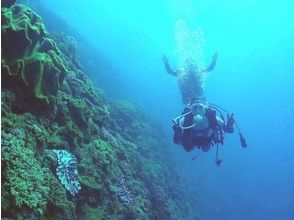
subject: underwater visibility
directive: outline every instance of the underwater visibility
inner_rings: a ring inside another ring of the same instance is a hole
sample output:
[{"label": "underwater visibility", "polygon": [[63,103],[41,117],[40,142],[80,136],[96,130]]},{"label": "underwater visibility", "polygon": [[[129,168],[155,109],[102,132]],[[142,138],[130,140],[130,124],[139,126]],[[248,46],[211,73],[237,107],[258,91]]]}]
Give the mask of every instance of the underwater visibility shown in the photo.
[{"label": "underwater visibility", "polygon": [[260,0],[237,1],[231,0],[152,0],[148,1],[134,0],[85,1],[69,0],[1,0],[1,219],[6,220],[240,220],[294,220],[294,160],[293,77],[294,5],[290,0],[275,2]]}]

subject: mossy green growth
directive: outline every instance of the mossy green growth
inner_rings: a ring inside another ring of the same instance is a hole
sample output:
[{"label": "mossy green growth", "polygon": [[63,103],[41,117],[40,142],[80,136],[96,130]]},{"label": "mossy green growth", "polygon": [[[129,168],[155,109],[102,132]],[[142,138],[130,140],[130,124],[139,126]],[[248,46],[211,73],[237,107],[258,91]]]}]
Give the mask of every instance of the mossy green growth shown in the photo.
[{"label": "mossy green growth", "polygon": [[89,220],[98,220],[107,219],[105,218],[104,217],[104,210],[102,209],[96,208],[92,208],[86,205],[81,209],[80,219]]},{"label": "mossy green growth", "polygon": [[94,160],[100,161],[99,162],[101,165],[102,163],[103,168],[108,170],[111,169],[111,166],[113,162],[117,161],[117,159],[116,154],[111,145],[107,142],[100,139],[96,139],[98,140],[94,140],[93,144],[96,150],[92,153],[94,153]]},{"label": "mossy green growth", "polygon": [[1,8],[2,20],[1,30],[2,34],[2,51],[6,58],[8,63],[17,59],[17,58],[27,56],[34,48],[37,42],[47,35],[47,31],[44,26],[40,17],[36,14],[29,8],[23,5],[15,5],[9,8]]},{"label": "mossy green growth", "polygon": [[58,219],[58,214],[60,213],[67,219],[75,219],[75,205],[72,201],[68,200],[66,195],[66,191],[65,189],[53,175],[48,173],[46,177],[47,181],[48,181],[48,185],[50,189],[49,192],[48,201],[53,208],[54,206],[54,210],[49,210],[48,209],[46,213],[45,212],[46,218],[52,217],[54,219]]},{"label": "mossy green growth", "polygon": [[61,133],[69,143],[76,144],[80,143],[83,138],[84,138],[84,134],[77,126],[73,121],[68,120],[65,127]]},{"label": "mossy green growth", "polygon": [[92,190],[100,190],[102,189],[102,185],[92,177],[90,176],[79,176],[79,180],[82,185],[83,186],[84,186]]},{"label": "mossy green growth", "polygon": [[[11,134],[8,134],[2,131],[2,146],[1,150],[2,156],[2,172],[3,180],[2,184],[10,191],[12,204],[13,208],[18,208],[27,207],[29,208],[38,214],[42,214],[46,207],[46,199],[48,196],[49,189],[46,182],[45,175],[46,170],[41,167],[39,161],[36,160],[33,153],[30,149],[25,148],[25,144],[24,141],[19,139]],[[3,211],[9,211],[8,209]]]},{"label": "mossy green growth", "polygon": [[1,29],[2,33],[2,60],[1,60],[3,76],[3,85],[16,91],[17,95],[22,97],[27,96],[26,98],[29,102],[31,98],[44,104],[55,103],[57,92],[61,85],[67,72],[60,55],[61,54],[53,40],[48,38],[48,34],[44,26],[40,17],[33,12],[30,8],[20,5],[15,5],[9,8],[2,8],[2,25]]},{"label": "mossy green growth", "polygon": [[90,111],[84,100],[71,98],[71,99],[68,100],[68,108],[70,112],[71,116],[75,123],[79,128],[86,129],[88,124],[87,122],[90,115]]},{"label": "mossy green growth", "polygon": [[[153,131],[152,127],[150,127],[150,123],[151,119],[148,118],[147,115],[143,114],[142,108],[136,104],[131,102],[121,101],[114,101],[110,103],[110,115],[113,120],[115,120],[115,124],[119,125],[118,126],[118,132],[123,135],[124,138],[130,141],[133,141],[138,139],[138,137],[142,135],[147,136]],[[158,129],[157,127],[156,130]]]}]

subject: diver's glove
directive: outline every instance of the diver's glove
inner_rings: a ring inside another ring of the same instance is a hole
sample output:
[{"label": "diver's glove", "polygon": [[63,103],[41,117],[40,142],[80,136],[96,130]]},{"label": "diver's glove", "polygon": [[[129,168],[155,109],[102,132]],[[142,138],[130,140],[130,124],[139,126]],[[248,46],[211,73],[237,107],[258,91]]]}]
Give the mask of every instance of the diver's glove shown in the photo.
[{"label": "diver's glove", "polygon": [[164,63],[168,63],[168,59],[169,60],[167,55],[163,55],[162,58],[162,59]]},{"label": "diver's glove", "polygon": [[179,125],[175,125],[177,124],[173,125],[173,127],[172,127],[175,133],[180,133],[181,131],[181,127],[180,129]]},{"label": "diver's glove", "polygon": [[212,57],[212,60],[215,61],[217,60],[218,56],[217,52],[215,52]]},{"label": "diver's glove", "polygon": [[215,68],[218,55],[216,52],[215,52],[213,56],[212,55],[212,60],[210,65],[204,70],[199,72],[209,72],[213,70]]},{"label": "diver's glove", "polygon": [[233,126],[235,122],[235,120],[233,114],[233,112],[230,116],[228,113],[227,118],[227,123],[225,127],[225,131],[228,133],[232,133],[234,132],[234,128]]}]

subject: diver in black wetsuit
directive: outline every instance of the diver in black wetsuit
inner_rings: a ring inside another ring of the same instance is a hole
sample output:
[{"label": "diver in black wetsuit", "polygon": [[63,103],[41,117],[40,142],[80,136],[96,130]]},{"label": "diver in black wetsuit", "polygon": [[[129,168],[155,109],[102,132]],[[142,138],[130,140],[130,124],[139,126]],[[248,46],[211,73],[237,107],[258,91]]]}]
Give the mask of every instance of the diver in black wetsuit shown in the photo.
[{"label": "diver in black wetsuit", "polygon": [[223,144],[224,133],[233,133],[234,131],[233,125],[235,121],[232,114],[228,117],[227,121],[226,121],[217,115],[215,110],[209,107],[207,102],[203,99],[196,99],[191,101],[186,107],[183,112],[182,115],[175,119],[173,128],[175,132],[174,135],[174,142],[177,144],[181,144],[184,148],[188,152],[192,150],[196,147],[201,149],[204,151],[208,151],[213,144]]}]

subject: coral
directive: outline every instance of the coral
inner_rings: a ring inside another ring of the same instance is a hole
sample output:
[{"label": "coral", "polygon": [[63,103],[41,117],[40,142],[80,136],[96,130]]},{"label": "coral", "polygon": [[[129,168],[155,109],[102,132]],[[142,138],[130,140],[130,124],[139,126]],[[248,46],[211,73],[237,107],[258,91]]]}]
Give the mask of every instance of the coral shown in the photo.
[{"label": "coral", "polygon": [[112,166],[113,164],[116,160],[116,154],[111,145],[108,143],[100,139],[96,140],[94,140],[93,143],[92,143],[95,150],[93,152],[93,158],[95,162],[96,160],[98,165],[99,164],[104,171],[111,171],[113,167]]},{"label": "coral", "polygon": [[[181,187],[181,182],[169,159],[167,148],[168,145],[161,126],[145,113],[137,104],[121,101],[106,101],[103,92],[94,86],[86,74],[81,70],[78,61],[76,40],[63,34],[48,35],[40,17],[25,6],[16,5],[9,8],[2,8],[2,81],[2,143],[2,212],[4,218],[25,219],[91,219],[196,219],[194,203],[196,199],[190,199],[188,187]],[[72,153],[61,150],[51,150],[65,148]],[[57,170],[57,176],[53,175]]]},{"label": "coral", "polygon": [[70,153],[65,150],[53,150],[53,151],[57,156],[58,160],[58,164],[56,169],[56,173],[61,182],[70,193],[74,196],[78,193],[81,188],[80,184],[78,180],[78,176],[77,163],[76,158]]},{"label": "coral", "polygon": [[58,47],[66,58],[68,59],[65,59],[71,62],[68,62],[68,65],[72,65],[69,63],[72,63],[74,68],[78,68],[80,69],[81,67],[79,59],[77,52],[77,44],[76,40],[72,36],[68,36],[63,33],[58,34],[54,33],[56,34],[51,34],[52,38],[57,42],[58,46]]},{"label": "coral", "polygon": [[[42,214],[45,209],[46,205],[46,199],[48,196],[49,189],[47,185],[45,177],[46,169],[43,169],[35,158],[33,152],[29,149],[25,148],[24,141],[11,134],[8,134],[2,131],[2,146],[1,150],[2,156],[2,164],[1,164],[3,172],[2,174],[3,180],[2,184],[8,191],[9,188],[11,205],[15,208],[28,207],[33,210],[39,214]],[[11,210],[3,210],[8,212]],[[7,194],[5,197],[7,198]]]},{"label": "coral", "polygon": [[152,118],[148,115],[144,114],[142,108],[137,104],[131,102],[121,101],[112,101],[109,108],[110,110],[110,114],[114,128],[117,131],[127,140],[132,141],[140,139],[144,139],[143,144],[146,140],[145,136],[150,138],[147,139],[152,140],[154,137],[154,140],[161,140],[164,135],[161,127],[158,123],[154,122]]},{"label": "coral", "polygon": [[3,211],[5,212],[9,211],[9,207],[13,206],[12,205],[12,203],[10,199],[11,196],[10,191],[10,185],[4,181],[2,180],[5,180],[5,177],[2,177],[1,192],[1,209],[3,213]]},{"label": "coral", "polygon": [[125,180],[125,178],[123,174],[121,174],[118,179],[118,181],[117,194],[119,198],[126,206],[130,207],[134,202],[134,198],[135,198],[132,192],[127,186]]},{"label": "coral", "polygon": [[93,177],[89,176],[80,176],[79,179],[81,184],[86,187],[92,190],[101,190],[102,188],[102,184],[96,181]]},{"label": "coral", "polygon": [[104,216],[104,210],[102,209],[96,208],[92,208],[86,205],[87,206],[85,206],[81,209],[81,213],[79,215],[79,219],[92,220],[98,220],[105,219]]},{"label": "coral", "polygon": [[75,72],[70,71],[66,78],[65,84],[68,88],[74,98],[67,98],[68,108],[71,114],[76,114],[78,109],[84,117],[77,115],[79,119],[76,123],[80,126],[86,127],[87,122],[90,116],[94,122],[100,126],[104,124],[108,121],[109,117],[109,113],[107,109],[105,104],[106,102],[103,96],[103,93],[98,89],[94,89],[94,87],[87,77],[79,70],[75,70]]},{"label": "coral", "polygon": [[35,102],[42,105],[54,104],[58,90],[62,84],[67,71],[60,57],[60,52],[57,48],[55,43],[49,38],[46,30],[42,22],[40,17],[27,7],[20,5],[15,5],[9,8],[1,8],[2,16],[2,58],[1,63],[3,75],[3,85],[8,88],[14,90],[19,99],[23,101],[19,104],[19,108],[23,108],[23,102],[31,103]]},{"label": "coral", "polygon": [[86,129],[89,116],[90,116],[90,112],[88,107],[84,101],[79,99],[75,99],[71,98],[73,99],[69,99],[67,103],[69,111],[71,115],[71,117],[74,121],[76,125],[82,129]]},{"label": "coral", "polygon": [[8,90],[2,89],[1,92],[1,111],[2,115],[0,116],[4,117],[10,114],[11,110],[12,103],[15,101],[15,97],[14,93]]},{"label": "coral", "polygon": [[49,209],[47,209],[46,215],[47,219],[48,217],[52,217],[54,219],[61,219],[62,217],[65,219],[75,219],[75,204],[71,201],[67,199],[66,192],[64,188],[52,174],[53,173],[49,173],[51,174],[46,176],[49,188],[50,188],[48,198]]}]

